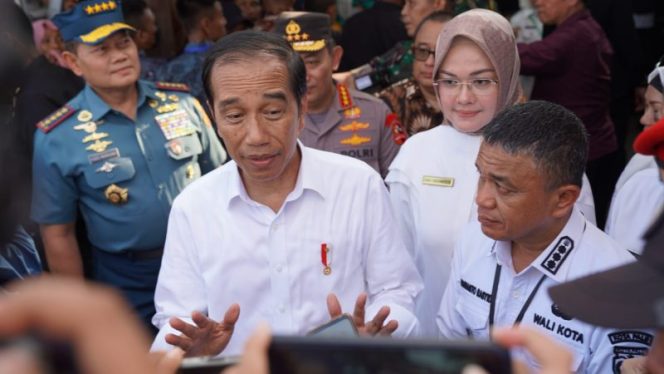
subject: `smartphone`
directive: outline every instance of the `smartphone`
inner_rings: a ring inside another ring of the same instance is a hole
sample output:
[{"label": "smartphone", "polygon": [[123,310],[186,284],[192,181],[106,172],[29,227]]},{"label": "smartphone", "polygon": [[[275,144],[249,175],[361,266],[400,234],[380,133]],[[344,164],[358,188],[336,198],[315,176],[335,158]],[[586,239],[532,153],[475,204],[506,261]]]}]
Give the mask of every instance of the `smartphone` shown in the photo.
[{"label": "smartphone", "polygon": [[306,337],[282,336],[274,336],[269,349],[270,373],[274,374],[287,373],[315,373],[319,374],[332,373],[346,373],[351,374],[378,373],[382,374],[401,373],[460,374],[470,367],[480,367],[492,374],[511,374],[511,363],[508,350],[488,342],[464,341],[443,341],[401,340],[390,338],[363,338],[304,336]]},{"label": "smartphone", "polygon": [[340,337],[349,337],[358,336],[358,332],[353,321],[351,316],[347,314],[342,314],[342,315],[329,321],[326,323],[315,328],[307,333],[308,336]]},{"label": "smartphone", "polygon": [[198,357],[184,358],[178,370],[177,374],[219,374],[223,370],[237,364],[240,360],[240,356],[230,356],[226,357]]}]

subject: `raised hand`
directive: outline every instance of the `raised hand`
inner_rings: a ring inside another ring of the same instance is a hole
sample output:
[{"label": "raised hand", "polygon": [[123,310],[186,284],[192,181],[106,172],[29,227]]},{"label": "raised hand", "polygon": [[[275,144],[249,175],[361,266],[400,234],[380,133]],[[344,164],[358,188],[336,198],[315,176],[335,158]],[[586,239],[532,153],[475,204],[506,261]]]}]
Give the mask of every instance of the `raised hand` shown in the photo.
[{"label": "raised hand", "polygon": [[[361,336],[375,336],[375,335],[390,336],[398,327],[398,322],[395,320],[391,320],[386,323],[385,322],[390,313],[390,308],[386,306],[381,307],[372,320],[365,322],[365,310],[367,299],[367,294],[363,292],[358,296],[353,313],[353,321]],[[333,294],[328,294],[327,301],[328,311],[331,318],[339,317],[343,312],[337,297]]]},{"label": "raised hand", "polygon": [[178,318],[173,318],[169,321],[172,327],[180,332],[182,335],[168,334],[165,338],[166,342],[184,350],[187,357],[202,356],[212,356],[217,355],[223,351],[228,344],[232,336],[235,324],[239,318],[240,308],[238,304],[234,304],[229,307],[224,316],[223,321],[217,322],[196,311],[192,313],[192,319],[195,325],[192,325]]}]

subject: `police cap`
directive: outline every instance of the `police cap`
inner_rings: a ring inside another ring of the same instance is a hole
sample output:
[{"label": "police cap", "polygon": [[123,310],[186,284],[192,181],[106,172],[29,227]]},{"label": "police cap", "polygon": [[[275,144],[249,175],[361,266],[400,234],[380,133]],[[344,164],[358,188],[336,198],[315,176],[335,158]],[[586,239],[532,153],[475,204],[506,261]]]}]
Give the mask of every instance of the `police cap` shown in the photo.
[{"label": "police cap", "polygon": [[300,52],[315,52],[323,49],[332,38],[330,24],[330,18],[327,14],[311,12],[282,12],[277,19],[274,28],[274,32],[282,35],[292,46],[295,51]]}]

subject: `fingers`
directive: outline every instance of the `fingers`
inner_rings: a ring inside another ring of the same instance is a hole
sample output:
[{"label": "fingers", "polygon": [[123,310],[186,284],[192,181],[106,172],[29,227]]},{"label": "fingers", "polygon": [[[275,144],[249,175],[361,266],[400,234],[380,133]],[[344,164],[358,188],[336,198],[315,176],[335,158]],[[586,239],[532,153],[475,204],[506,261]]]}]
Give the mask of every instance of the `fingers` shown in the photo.
[{"label": "fingers", "polygon": [[378,335],[383,336],[390,336],[397,330],[398,326],[398,322],[395,320],[390,320],[389,322],[382,327],[378,333]]},{"label": "fingers", "polygon": [[192,313],[192,318],[196,326],[188,323],[178,318],[174,317],[169,320],[170,325],[176,330],[183,334],[185,336],[194,339],[199,331],[199,327],[203,324],[207,323],[207,317],[197,312]]},{"label": "fingers", "polygon": [[[370,336],[378,334],[380,330],[384,327],[384,323],[390,313],[390,308],[386,306],[382,306],[376,314],[373,319],[365,324],[365,333]],[[365,295],[365,302],[366,300],[366,293]],[[357,311],[357,304],[356,306],[356,313]],[[359,303],[359,297],[358,300]]]},{"label": "fingers", "polygon": [[233,330],[236,322],[238,321],[240,313],[240,308],[238,304],[232,304],[226,312],[223,319],[222,324],[223,329],[228,330]]},{"label": "fingers", "polygon": [[342,313],[341,305],[340,304],[338,299],[335,294],[331,293],[327,296],[327,303],[328,311],[330,315],[331,318],[335,318],[339,317]]},{"label": "fingers", "polygon": [[495,329],[493,335],[493,339],[498,343],[508,348],[515,347],[523,347],[532,354],[535,359],[539,362],[542,368],[540,373],[545,374],[550,374],[562,372],[568,372],[572,366],[572,355],[566,348],[545,335],[533,329],[524,327],[510,329]]},{"label": "fingers", "polygon": [[165,337],[165,341],[169,344],[179,348],[186,352],[190,350],[193,344],[192,340],[186,336],[171,334],[167,334]]},{"label": "fingers", "polygon": [[[353,317],[357,326],[362,326],[365,321],[365,310],[367,298],[367,294],[365,292],[361,292],[357,298],[353,314]],[[389,315],[389,310],[388,313]],[[382,322],[381,325],[382,327]]]}]

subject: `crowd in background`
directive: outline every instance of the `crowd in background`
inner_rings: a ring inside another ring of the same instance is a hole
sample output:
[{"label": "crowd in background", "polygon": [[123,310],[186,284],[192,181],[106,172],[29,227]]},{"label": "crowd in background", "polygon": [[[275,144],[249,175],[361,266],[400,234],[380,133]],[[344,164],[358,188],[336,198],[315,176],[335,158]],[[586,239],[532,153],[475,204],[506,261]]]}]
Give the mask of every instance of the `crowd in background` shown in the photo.
[{"label": "crowd in background", "polygon": [[[496,131],[494,121],[501,111],[524,117],[531,113],[517,105],[543,100],[561,105],[579,118],[587,137],[587,155],[565,154],[584,165],[570,210],[599,228],[618,247],[630,250],[595,266],[596,272],[641,256],[647,243],[643,236],[664,207],[664,184],[659,180],[664,154],[653,157],[634,154],[632,143],[639,133],[664,119],[664,2],[651,0],[473,0],[123,0],[119,2],[140,62],[140,76],[158,95],[149,106],[164,116],[181,104],[200,121],[199,142],[166,142],[167,154],[178,162],[190,155],[188,147],[203,147],[193,155],[194,162],[176,171],[186,183],[166,182],[155,200],[167,207],[159,221],[138,216],[134,227],[154,225],[155,240],[137,240],[131,245],[121,244],[124,226],[112,223],[117,230],[100,241],[95,234],[107,230],[81,196],[73,196],[56,181],[66,158],[75,156],[57,145],[46,146],[50,130],[77,117],[81,124],[96,123],[72,106],[91,85],[86,67],[72,68],[76,47],[67,35],[69,24],[62,16],[77,6],[76,0],[0,0],[0,114],[5,134],[0,140],[0,247],[0,284],[49,272],[61,273],[64,268],[52,251],[56,212],[47,206],[72,201],[66,234],[74,240],[81,276],[115,285],[115,274],[103,279],[97,277],[107,252],[141,249],[134,260],[156,260],[148,293],[148,309],[133,304],[153,334],[163,341],[168,318],[172,299],[192,292],[164,281],[181,282],[177,258],[164,254],[164,243],[183,240],[165,232],[170,205],[185,185],[236,157],[230,135],[224,137],[212,101],[210,55],[219,41],[246,30],[269,32],[287,38],[306,66],[307,101],[298,144],[361,159],[378,173],[389,190],[389,204],[395,213],[394,223],[420,275],[411,277],[404,262],[400,282],[411,296],[419,294],[413,310],[425,336],[447,329],[447,336],[463,335],[475,327],[462,325],[465,304],[442,311],[456,291],[463,299],[467,267],[454,252],[462,245],[475,246],[464,226],[473,220],[488,225],[479,185],[487,179],[482,170],[481,131]],[[457,110],[449,93],[474,96],[483,106],[480,120]],[[484,58],[475,72],[450,62],[478,51]],[[108,188],[104,197],[116,206],[127,202],[127,190]],[[320,35],[326,46],[316,49],[294,41]],[[152,301],[162,256],[168,267],[157,285],[157,318]],[[368,217],[349,209],[348,219],[361,228]],[[562,14],[553,3],[575,1],[572,14]],[[477,7],[495,12],[474,19],[466,12]],[[457,48],[455,36],[472,40],[471,46]],[[497,87],[496,104],[482,98],[493,88]],[[549,108],[540,110],[564,121],[566,115]],[[225,324],[234,306],[216,313]],[[584,361],[588,372],[603,370],[600,364]],[[440,196],[437,190],[453,187],[459,194]],[[315,12],[319,18],[302,17],[293,11]],[[184,348],[185,344],[167,336],[165,342]],[[95,173],[115,174],[101,166]],[[171,217],[170,226],[186,224]],[[57,283],[58,291],[74,286]],[[465,56],[452,52],[467,47]],[[323,58],[314,54],[321,50],[328,51]],[[185,328],[170,324],[186,336]],[[241,332],[245,340],[252,328]],[[420,276],[425,288],[419,293]],[[100,145],[102,155],[109,145]]]}]

